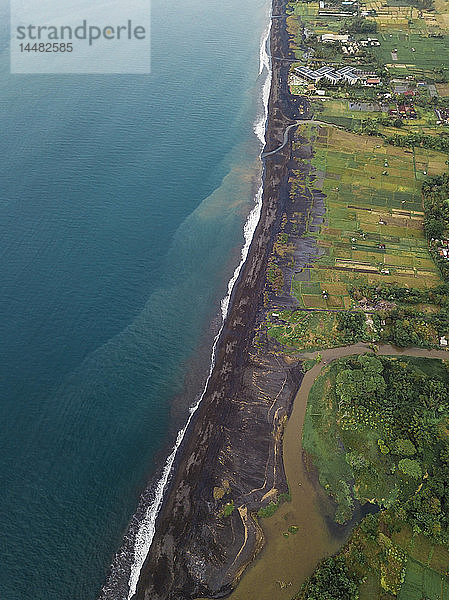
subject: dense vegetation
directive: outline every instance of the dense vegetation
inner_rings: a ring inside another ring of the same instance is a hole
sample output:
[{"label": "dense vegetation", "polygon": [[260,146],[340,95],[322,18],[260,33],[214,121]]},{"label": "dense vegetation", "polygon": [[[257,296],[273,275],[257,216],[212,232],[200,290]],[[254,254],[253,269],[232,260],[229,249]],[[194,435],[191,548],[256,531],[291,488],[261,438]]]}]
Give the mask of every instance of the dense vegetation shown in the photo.
[{"label": "dense vegetation", "polygon": [[436,313],[419,311],[415,307],[401,306],[394,307],[387,311],[382,310],[370,315],[373,323],[368,332],[364,321],[365,317],[364,313],[354,313],[342,312],[338,314],[338,319],[344,328],[344,335],[341,340],[344,344],[365,341],[391,343],[399,347],[415,347],[432,348],[438,346],[438,338],[446,334],[449,330],[449,312],[445,309]]},{"label": "dense vegetation", "polygon": [[421,10],[433,10],[434,8],[434,0],[408,0],[408,4],[417,8]]},{"label": "dense vegetation", "polygon": [[418,304],[427,303],[439,306],[449,306],[449,283],[444,283],[434,288],[421,289],[404,287],[396,284],[361,284],[356,287],[349,288],[350,295],[353,299],[358,300],[365,298],[371,302],[375,303],[381,300],[406,304]]},{"label": "dense vegetation", "polygon": [[366,19],[358,16],[344,22],[340,30],[341,33],[346,33],[351,35],[358,34],[372,34],[377,32],[377,24],[375,21]]},{"label": "dense vegetation", "polygon": [[423,133],[411,133],[405,135],[397,134],[387,137],[386,140],[389,144],[400,147],[419,147],[437,150],[443,152],[449,152],[449,136],[442,133],[437,136],[428,135]]},{"label": "dense vegetation", "polygon": [[339,557],[331,557],[326,559],[321,563],[296,597],[299,600],[356,600],[358,596],[358,589],[359,581],[357,577],[349,571],[344,560]]},{"label": "dense vegetation", "polygon": [[310,350],[342,346],[359,342],[372,343],[391,343],[399,347],[437,348],[441,337],[446,336],[449,340],[449,298],[447,284],[428,291],[404,288],[397,286],[377,286],[364,285],[350,291],[353,299],[371,303],[375,306],[383,299],[386,306],[375,310],[371,308],[364,310],[339,311],[335,313],[294,311],[281,311],[275,324],[268,320],[266,324],[268,331],[268,338],[274,339],[283,347],[283,351],[294,353],[299,350]]},{"label": "dense vegetation", "polygon": [[354,343],[363,339],[365,332],[365,317],[364,313],[360,311],[356,312],[346,311],[337,312],[337,327],[342,335],[342,343]]},{"label": "dense vegetation", "polygon": [[449,260],[440,254],[440,250],[443,244],[441,240],[446,240],[449,235],[449,174],[444,174],[430,178],[423,184],[422,189],[424,200],[425,217],[424,226],[425,231],[429,244],[430,251],[434,259],[437,263],[444,279],[449,279]]},{"label": "dense vegetation", "polygon": [[440,337],[448,335],[449,329],[449,285],[445,283],[434,288],[424,289],[406,288],[395,284],[385,285],[378,285],[362,284],[349,290],[351,296],[355,301],[367,302],[373,306],[383,306],[373,314],[373,324],[378,335],[376,340],[384,342],[390,342],[399,347],[406,347],[415,346],[429,348],[437,346]]},{"label": "dense vegetation", "polygon": [[435,314],[419,311],[414,308],[408,307],[398,307],[388,312],[385,319],[385,326],[384,330],[381,334],[382,341],[388,341],[401,348],[416,346],[430,349],[438,344],[438,338],[446,334],[449,328],[449,315],[446,310]]},{"label": "dense vegetation", "polygon": [[[336,521],[342,523],[351,518],[356,501],[374,503],[381,509],[380,513],[367,516],[353,534],[348,544],[335,559],[323,561],[312,577],[304,586],[298,598],[310,600],[317,598],[356,598],[360,582],[375,581],[383,593],[397,594],[404,580],[407,557],[405,534],[423,544],[438,546],[447,557],[442,575],[447,567],[449,540],[449,369],[445,364],[434,360],[381,358],[374,355],[363,355],[337,361],[316,381],[310,393],[304,432],[304,448],[311,453],[318,468],[321,483],[337,504]],[[330,595],[323,595],[327,585]],[[355,591],[351,585],[357,583]]]}]

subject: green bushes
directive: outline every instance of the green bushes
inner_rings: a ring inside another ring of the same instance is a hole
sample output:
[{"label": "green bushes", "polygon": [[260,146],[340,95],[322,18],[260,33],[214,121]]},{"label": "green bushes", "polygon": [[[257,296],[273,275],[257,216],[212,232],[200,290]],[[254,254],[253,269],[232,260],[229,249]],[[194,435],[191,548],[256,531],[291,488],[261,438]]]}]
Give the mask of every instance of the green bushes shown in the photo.
[{"label": "green bushes", "polygon": [[231,500],[231,501],[224,505],[222,512],[222,513],[224,517],[228,517],[231,516],[235,508],[234,501],[235,500]]},{"label": "green bushes", "polygon": [[449,284],[444,283],[434,288],[425,289],[409,288],[400,286],[396,284],[363,284],[349,289],[350,296],[355,300],[360,300],[364,298],[374,303],[383,300],[405,304],[431,303],[440,306],[446,306],[449,302]]},{"label": "green bushes", "polygon": [[375,399],[384,395],[386,386],[385,381],[381,374],[383,370],[383,366],[380,360],[371,356],[360,356],[358,361],[361,368],[352,369],[354,368],[345,369],[339,372],[336,379],[336,392],[340,399],[340,408],[355,402],[359,402],[362,397],[368,396]]},{"label": "green bushes", "polygon": [[442,134],[437,136],[433,136],[421,133],[413,133],[405,135],[397,134],[385,138],[388,144],[400,147],[419,147],[437,150],[438,151],[449,153],[449,136]]},{"label": "green bushes", "polygon": [[342,331],[346,342],[351,343],[361,340],[364,334],[365,328],[365,316],[363,312],[358,312],[342,311],[337,314],[337,328]]},{"label": "green bushes", "polygon": [[423,359],[396,359],[365,355],[337,360],[316,381],[310,393],[304,427],[303,448],[312,455],[319,472],[320,483],[337,504],[334,520],[339,523],[347,522],[352,515],[355,500],[376,502],[379,506],[401,509],[404,521],[439,542],[449,539],[449,435],[446,428],[449,415],[449,370],[442,362]]},{"label": "green bushes", "polygon": [[393,446],[393,452],[396,454],[406,456],[411,456],[416,453],[416,449],[412,442],[408,439],[401,438],[396,440]]},{"label": "green bushes", "polygon": [[362,17],[355,17],[347,21],[346,20],[341,28],[342,33],[355,34],[362,34],[377,33],[377,25],[376,21],[372,20],[368,20]]},{"label": "green bushes", "polygon": [[270,501],[268,505],[259,509],[257,515],[261,518],[268,518],[272,516],[283,502],[292,500],[289,492],[287,493],[283,493],[278,496],[277,501]]},{"label": "green bushes", "polygon": [[[381,302],[391,302],[391,307],[380,310],[372,316],[381,340],[385,342],[390,342],[399,347],[408,347],[415,346],[427,348],[432,348],[438,346],[440,336],[449,334],[449,285],[445,283],[434,288],[423,290],[406,288],[395,285],[364,285],[350,289],[350,296],[357,301],[365,299],[375,306]],[[417,310],[413,305],[417,304],[429,304],[439,307],[439,311]]]},{"label": "green bushes", "polygon": [[305,583],[300,592],[296,597],[297,600],[356,600],[358,597],[358,588],[360,581],[353,573],[350,573],[343,558],[337,557],[330,557],[321,562],[309,580]]},{"label": "green bushes", "polygon": [[422,189],[424,200],[425,217],[424,226],[426,236],[429,242],[430,253],[437,264],[444,279],[449,279],[449,262],[445,257],[440,255],[441,240],[446,239],[449,235],[449,174],[444,174],[429,179],[423,183]]},{"label": "green bushes", "polygon": [[415,479],[422,479],[422,470],[419,462],[412,459],[405,458],[400,460],[398,464],[398,468],[406,475]]}]

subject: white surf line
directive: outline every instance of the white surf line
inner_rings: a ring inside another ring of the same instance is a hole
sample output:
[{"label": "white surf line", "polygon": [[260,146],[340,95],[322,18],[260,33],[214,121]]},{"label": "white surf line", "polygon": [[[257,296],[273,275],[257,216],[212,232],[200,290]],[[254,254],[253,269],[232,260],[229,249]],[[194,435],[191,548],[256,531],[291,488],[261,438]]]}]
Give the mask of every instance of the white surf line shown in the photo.
[{"label": "white surf line", "polygon": [[[184,428],[178,434],[173,448],[165,464],[162,475],[156,487],[154,498],[152,502],[148,507],[138,529],[134,544],[134,558],[129,579],[128,600],[132,598],[136,591],[141,571],[154,537],[156,520],[161,508],[166,488],[171,478],[173,465],[178,451],[194,414],[198,408],[205,394],[215,363],[217,345],[224,326],[233,289],[242,268],[246,261],[253,236],[260,218],[262,205],[263,183],[255,195],[255,204],[248,217],[244,227],[244,236],[245,242],[241,252],[241,259],[228,284],[227,294],[221,302],[222,324],[219,331],[214,340],[211,358],[211,365],[204,389],[198,401],[189,409],[190,415]],[[262,91],[262,96],[264,112],[254,124],[254,132],[264,146],[265,144],[265,133],[268,114],[268,103],[271,85],[271,63],[267,50],[271,28],[271,15],[269,24],[261,39],[260,64],[259,76],[266,68],[267,74]]]}]

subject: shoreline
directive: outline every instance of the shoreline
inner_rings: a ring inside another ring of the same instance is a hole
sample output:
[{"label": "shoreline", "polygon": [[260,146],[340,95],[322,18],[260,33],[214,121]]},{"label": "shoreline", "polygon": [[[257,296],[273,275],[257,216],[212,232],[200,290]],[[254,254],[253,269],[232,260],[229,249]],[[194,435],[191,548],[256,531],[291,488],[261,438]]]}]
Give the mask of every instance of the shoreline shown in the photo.
[{"label": "shoreline", "polygon": [[201,392],[197,401],[188,409],[189,415],[186,423],[177,433],[175,442],[168,457],[160,470],[160,474],[155,480],[155,484],[150,486],[150,490],[155,492],[155,498],[144,510],[145,514],[140,523],[133,545],[133,552],[136,557],[136,547],[139,546],[140,554],[138,559],[142,561],[136,564],[136,558],[131,567],[131,573],[129,583],[128,600],[135,598],[137,589],[143,566],[155,535],[158,516],[163,506],[166,494],[169,494],[173,474],[176,470],[178,462],[182,461],[182,450],[192,424],[208,389],[209,383],[216,365],[216,357],[218,348],[227,317],[228,309],[231,303],[234,286],[237,282],[242,268],[244,266],[253,237],[251,230],[251,224],[254,220],[259,221],[261,203],[262,185],[255,195],[256,203],[251,210],[244,227],[245,243],[241,251],[241,260],[228,283],[228,293],[221,301],[222,323],[213,339],[209,370]]},{"label": "shoreline", "polygon": [[[252,179],[252,204],[249,208],[249,213],[244,212],[243,232],[244,244],[237,244],[233,250],[233,257],[229,262],[231,276],[223,280],[226,291],[225,295],[221,295],[216,299],[220,309],[207,324],[207,328],[202,338],[202,344],[192,354],[191,360],[194,367],[194,373],[190,370],[186,373],[182,391],[175,396],[181,405],[179,411],[183,416],[172,417],[171,439],[158,452],[158,466],[155,472],[149,475],[145,489],[140,495],[138,505],[126,529],[121,545],[112,560],[105,576],[106,581],[99,594],[99,600],[121,596],[122,600],[134,597],[141,566],[136,564],[136,545],[139,544],[143,563],[154,534],[151,530],[154,525],[161,507],[164,501],[169,482],[181,458],[181,447],[194,414],[202,401],[213,369],[215,352],[226,320],[232,292],[246,259],[259,217],[262,201],[263,163],[260,159],[265,143],[265,130],[268,117],[268,99],[271,82],[271,73],[269,56],[266,49],[268,42],[271,25],[270,12],[266,11],[266,23],[260,38],[259,69],[256,78],[256,87],[262,92],[257,95],[257,102],[264,111],[258,110],[256,118],[252,121],[252,130],[258,141],[251,142],[258,146],[257,163],[257,172]],[[172,404],[171,411],[178,412],[178,407]],[[266,77],[261,77],[265,69]],[[133,578],[133,587],[129,586]]]},{"label": "shoreline", "polygon": [[[280,213],[280,198],[285,197],[289,154],[279,151],[274,161],[264,162],[261,213],[248,250],[246,260],[242,257],[239,274],[229,299],[229,310],[215,345],[215,364],[212,369],[201,401],[192,413],[188,424],[178,437],[179,447],[168,470],[173,472],[171,480],[166,487],[161,509],[157,517],[154,538],[141,571],[136,593],[131,598],[190,598],[200,595],[219,597],[230,594],[237,579],[260,548],[262,536],[259,527],[248,515],[252,507],[250,501],[236,511],[240,518],[231,518],[229,530],[231,548],[227,549],[229,556],[218,569],[209,564],[207,577],[200,575],[200,563],[204,557],[197,560],[197,565],[188,564],[193,550],[205,535],[186,525],[189,520],[197,527],[205,529],[205,521],[216,521],[216,515],[211,513],[205,488],[212,478],[220,476],[211,465],[223,449],[224,425],[228,420],[231,430],[233,418],[223,410],[222,401],[232,402],[232,395],[239,391],[257,315],[260,308],[267,258],[277,231]],[[285,115],[285,66],[273,61],[267,119],[265,150],[277,147],[282,141],[285,129],[294,119]],[[270,17],[270,54],[289,54],[288,35],[282,19]],[[285,14],[285,1],[273,0],[272,15]],[[237,527],[245,540],[241,548],[235,541]],[[279,487],[286,491],[286,483],[281,464]],[[222,434],[221,449],[214,436],[214,431]],[[209,528],[222,527],[215,522],[207,524]],[[227,546],[225,535],[219,542]],[[206,547],[211,540],[204,539]],[[291,404],[291,396],[285,404]]]}]

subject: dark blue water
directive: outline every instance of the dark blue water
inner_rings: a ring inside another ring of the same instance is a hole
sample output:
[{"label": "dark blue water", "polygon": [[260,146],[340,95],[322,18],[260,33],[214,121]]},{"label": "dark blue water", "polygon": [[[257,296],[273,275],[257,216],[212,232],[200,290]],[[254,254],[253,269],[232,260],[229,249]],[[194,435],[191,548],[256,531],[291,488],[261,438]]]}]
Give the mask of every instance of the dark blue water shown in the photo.
[{"label": "dark blue water", "polygon": [[243,243],[242,226],[252,205],[257,177],[260,145],[252,129],[258,110],[259,44],[268,17],[266,0],[167,3],[159,0],[152,3],[152,74],[148,76],[9,76],[4,4],[1,9],[0,177],[0,599],[5,600],[95,600],[146,481],[159,465],[172,435],[171,402],[181,390],[188,365],[216,314]]}]

